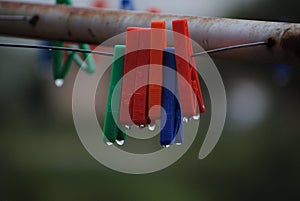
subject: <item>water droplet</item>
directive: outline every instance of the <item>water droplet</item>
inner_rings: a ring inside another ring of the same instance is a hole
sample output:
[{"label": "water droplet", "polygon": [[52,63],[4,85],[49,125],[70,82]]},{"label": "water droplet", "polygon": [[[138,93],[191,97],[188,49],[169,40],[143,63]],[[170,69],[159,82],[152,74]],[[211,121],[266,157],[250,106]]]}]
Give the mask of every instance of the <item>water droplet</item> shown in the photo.
[{"label": "water droplet", "polygon": [[125,128],[128,130],[132,129],[131,128],[131,126],[127,125],[125,125]]},{"label": "water droplet", "polygon": [[170,148],[172,146],[170,145],[163,145],[164,148]]},{"label": "water droplet", "polygon": [[64,83],[64,80],[62,79],[56,79],[55,81],[55,85],[58,87],[62,87]]},{"label": "water droplet", "polygon": [[121,146],[123,146],[125,142],[125,140],[121,140],[119,141],[120,140],[116,140],[117,144]]},{"label": "water droplet", "polygon": [[193,119],[197,121],[198,120],[200,119],[200,114],[193,116]]},{"label": "water droplet", "polygon": [[183,117],[183,122],[185,123],[189,123],[189,118],[185,117]]},{"label": "water droplet", "polygon": [[105,143],[109,146],[112,146],[113,144],[113,143],[108,141],[108,142]]},{"label": "water droplet", "polygon": [[154,130],[155,132],[156,127],[155,123],[154,125],[148,125],[148,130],[153,132]]}]

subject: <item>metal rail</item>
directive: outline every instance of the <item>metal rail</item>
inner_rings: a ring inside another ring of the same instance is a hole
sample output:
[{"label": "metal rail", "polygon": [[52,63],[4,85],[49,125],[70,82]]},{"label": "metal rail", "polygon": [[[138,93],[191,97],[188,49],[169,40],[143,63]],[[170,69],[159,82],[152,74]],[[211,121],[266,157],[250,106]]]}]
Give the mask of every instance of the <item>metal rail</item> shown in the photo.
[{"label": "metal rail", "polygon": [[149,27],[152,20],[166,20],[169,29],[171,29],[171,23],[173,19],[184,18],[189,20],[191,35],[192,39],[201,45],[205,50],[209,50],[241,44],[254,43],[258,41],[272,41],[272,45],[268,46],[259,46],[236,50],[219,52],[211,56],[229,59],[241,59],[250,61],[291,64],[300,66],[300,24],[229,19],[171,15],[140,12],[110,10],[91,8],[83,8],[64,6],[6,2],[0,2],[0,15],[17,16],[25,16],[27,20],[14,21],[2,19],[0,21],[0,35],[40,39],[51,40],[58,40],[99,44],[100,43],[111,37],[124,32],[128,26]]}]

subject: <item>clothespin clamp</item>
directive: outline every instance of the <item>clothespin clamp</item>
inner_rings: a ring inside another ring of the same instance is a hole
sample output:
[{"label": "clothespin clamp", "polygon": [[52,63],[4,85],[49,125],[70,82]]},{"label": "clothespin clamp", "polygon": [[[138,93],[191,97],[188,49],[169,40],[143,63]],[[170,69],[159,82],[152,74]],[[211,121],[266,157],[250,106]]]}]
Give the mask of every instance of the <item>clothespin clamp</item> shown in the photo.
[{"label": "clothespin clamp", "polygon": [[[107,145],[111,145],[116,141],[118,145],[123,145],[126,139],[126,135],[125,130],[121,130],[118,126],[114,119],[114,115],[118,120],[119,118],[120,103],[121,93],[121,89],[119,89],[115,88],[115,87],[119,81],[120,81],[123,76],[124,70],[124,64],[125,46],[123,45],[116,45],[114,48],[114,54],[111,74],[108,95],[108,99],[106,107],[106,111],[104,123],[103,134],[103,139],[106,143]],[[114,104],[112,104],[112,94],[115,93],[116,95]],[[116,106],[113,109],[112,106]],[[114,90],[119,90],[117,91]]]},{"label": "clothespin clamp", "polygon": [[135,10],[134,4],[133,4],[132,0],[121,0],[120,4],[121,3],[120,9],[125,10]]},{"label": "clothespin clamp", "polygon": [[[126,54],[124,64],[124,71],[123,86],[120,113],[120,123],[124,125],[129,129],[132,124],[133,123],[142,128],[143,128],[150,123],[148,116],[148,107],[147,103],[148,97],[148,78],[150,58],[150,29],[142,28],[130,27],[127,29],[126,42]],[[129,112],[130,115],[128,115],[128,108]],[[140,86],[144,86],[142,87],[138,89]],[[136,91],[133,90],[137,89]]]},{"label": "clothespin clamp", "polygon": [[[126,127],[128,129],[130,129],[132,125],[131,116],[132,118],[133,106],[133,102],[131,98],[133,94],[134,90],[135,82],[135,71],[133,71],[136,67],[137,59],[136,51],[138,50],[138,41],[139,35],[135,28],[127,28],[126,39],[126,52],[124,60],[124,74],[122,86],[121,104],[120,107],[120,123]],[[131,73],[128,72],[132,71]]]},{"label": "clothespin clamp", "polygon": [[[162,129],[160,135],[160,144],[165,147],[169,147],[173,144],[181,145],[183,142],[183,131],[182,118],[179,100],[176,99],[179,97],[176,71],[176,64],[175,53],[174,48],[166,48],[164,52],[164,63],[163,78],[162,101],[162,105],[167,115],[162,115],[161,124]],[[171,73],[170,69],[174,71]]]},{"label": "clothespin clamp", "polygon": [[100,8],[105,8],[106,6],[106,1],[100,0],[95,0],[93,3],[93,7]]},{"label": "clothespin clamp", "polygon": [[56,0],[56,4],[62,4],[69,5],[73,5],[73,4],[72,0]]},{"label": "clothespin clamp", "polygon": [[[65,77],[69,70],[71,66],[72,62],[75,52],[69,52],[66,60],[64,64],[63,63],[63,53],[62,51],[54,50],[53,53],[53,72],[55,83],[57,87],[61,87],[64,83],[64,81]],[[63,42],[54,42],[54,45],[58,47],[63,47]]]},{"label": "clothespin clamp", "polygon": [[151,9],[150,7],[147,11],[151,13],[159,13],[162,11],[160,9],[153,7]]},{"label": "clothespin clamp", "polygon": [[[137,89],[133,96],[133,113],[132,120],[138,127],[143,128],[147,126],[150,122],[148,115],[148,83],[149,75],[150,53],[150,47],[151,29],[147,28],[139,28],[135,31],[137,31],[139,35],[138,42],[139,44],[137,54],[136,76],[135,79],[135,89]],[[142,87],[138,89],[139,86],[144,86]]]},{"label": "clothespin clamp", "polygon": [[[85,61],[84,63],[83,61],[79,55],[73,52],[67,52],[67,57],[65,63],[63,63],[63,52],[58,50],[54,50],[53,53],[53,73],[55,81],[56,86],[60,87],[64,84],[64,79],[70,68],[73,60],[75,61],[75,63],[88,73],[94,73],[95,71],[95,66],[93,58],[87,53],[82,53],[82,56]],[[72,5],[72,1],[70,0],[56,0],[56,4],[59,4]],[[79,44],[79,48],[87,50],[91,50],[87,44]],[[64,42],[58,41],[53,44],[58,47],[62,47],[64,46]]]},{"label": "clothespin clamp", "polygon": [[161,95],[162,97],[162,89],[163,69],[162,71],[164,49],[165,49],[167,45],[166,32],[166,25],[165,21],[152,21],[151,26],[151,39],[150,60],[149,77],[148,98],[148,109],[152,112],[149,112],[149,116],[151,123],[148,128],[150,131],[154,131],[156,126],[155,125],[155,121],[161,118],[161,112],[160,107],[153,107],[156,106],[160,106],[162,100]]},{"label": "clothespin clamp", "polygon": [[[187,20],[183,19],[184,20],[174,20],[172,23],[173,27],[174,41],[176,57],[177,69],[179,76],[182,76],[186,80],[178,79],[179,86],[180,100],[183,116],[184,116],[183,120],[187,123],[192,116],[195,120],[200,118],[200,113],[204,113],[205,109],[199,80],[198,75],[196,68],[196,64],[194,58],[192,58],[193,52],[189,29],[188,28],[188,24]],[[198,101],[199,109],[197,109],[197,103]]]}]

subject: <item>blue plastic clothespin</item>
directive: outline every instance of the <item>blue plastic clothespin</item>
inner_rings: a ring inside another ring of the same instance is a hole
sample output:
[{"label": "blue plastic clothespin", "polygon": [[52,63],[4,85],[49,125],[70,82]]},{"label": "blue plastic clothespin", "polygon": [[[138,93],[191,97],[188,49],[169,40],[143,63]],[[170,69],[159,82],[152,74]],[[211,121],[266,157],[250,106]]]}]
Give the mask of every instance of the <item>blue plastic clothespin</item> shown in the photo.
[{"label": "blue plastic clothespin", "polygon": [[162,146],[168,147],[172,144],[176,143],[178,145],[183,143],[183,134],[182,116],[181,112],[180,105],[177,99],[179,95],[178,91],[177,74],[175,73],[170,73],[170,70],[165,67],[168,67],[176,72],[176,63],[175,52],[174,48],[166,48],[164,51],[164,61],[163,78],[162,101],[162,105],[167,115],[161,115],[161,124],[166,123],[165,124],[161,131],[160,136],[160,142]]},{"label": "blue plastic clothespin", "polygon": [[134,4],[133,4],[132,0],[121,0],[120,4],[121,3],[120,9],[125,10],[135,10]]},{"label": "blue plastic clothespin", "polygon": [[[50,70],[52,63],[52,55],[50,51],[49,50],[41,49],[42,50],[38,50],[38,64],[39,62],[38,70],[42,72],[40,73],[48,73],[48,70]],[[54,44],[50,41],[40,41],[39,44],[45,46],[51,46]]]}]

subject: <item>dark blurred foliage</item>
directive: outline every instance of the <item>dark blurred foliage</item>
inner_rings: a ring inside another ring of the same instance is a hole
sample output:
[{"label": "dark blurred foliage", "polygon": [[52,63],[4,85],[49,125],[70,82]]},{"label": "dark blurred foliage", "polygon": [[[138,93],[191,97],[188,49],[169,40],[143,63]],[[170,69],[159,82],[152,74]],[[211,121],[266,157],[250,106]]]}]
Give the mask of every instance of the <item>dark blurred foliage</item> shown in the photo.
[{"label": "dark blurred foliage", "polygon": [[284,0],[286,1],[278,0],[264,0],[262,1],[258,1],[252,6],[239,7],[236,11],[232,13],[229,17],[236,18],[244,18],[256,20],[278,21],[287,21],[292,22],[299,23],[299,19],[300,15],[298,8],[300,6],[300,2],[293,0]]},{"label": "dark blurred foliage", "polygon": [[[251,62],[215,60],[223,79],[227,91],[230,92],[237,80],[244,79],[262,83],[267,87],[271,97],[270,110],[263,121],[250,128],[243,130],[234,130],[235,125],[229,117],[223,134],[216,148],[209,157],[203,160],[198,160],[197,155],[204,137],[206,125],[199,131],[198,136],[190,150],[176,163],[170,167],[159,172],[147,175],[130,175],[118,173],[106,168],[91,157],[82,145],[77,135],[72,121],[71,106],[71,92],[63,94],[61,89],[54,88],[50,70],[44,74],[36,69],[37,59],[33,51],[13,50],[1,50],[0,81],[1,96],[0,103],[0,171],[0,200],[6,201],[25,200],[38,201],[42,200],[49,201],[87,200],[91,201],[106,200],[201,200],[205,201],[246,200],[299,200],[300,164],[300,134],[299,114],[300,110],[300,68],[295,66],[289,67],[289,80],[283,85],[276,83],[276,73],[287,75],[286,71],[278,69],[277,65],[249,63]],[[247,7],[240,7],[228,17],[280,21],[284,19],[295,22],[300,22],[299,2],[290,0],[266,0]],[[200,124],[205,125],[209,124],[209,117],[205,116]],[[72,86],[74,75],[70,75],[67,85]],[[65,98],[64,103],[54,102],[61,99],[55,99],[63,95]],[[62,105],[67,108],[64,115],[60,110]],[[71,87],[64,91],[72,91]]]}]

